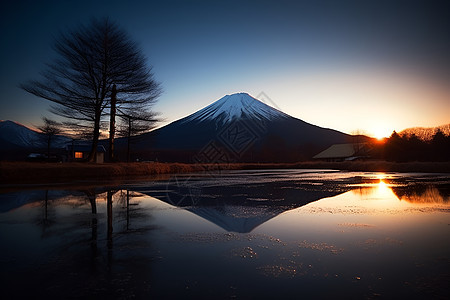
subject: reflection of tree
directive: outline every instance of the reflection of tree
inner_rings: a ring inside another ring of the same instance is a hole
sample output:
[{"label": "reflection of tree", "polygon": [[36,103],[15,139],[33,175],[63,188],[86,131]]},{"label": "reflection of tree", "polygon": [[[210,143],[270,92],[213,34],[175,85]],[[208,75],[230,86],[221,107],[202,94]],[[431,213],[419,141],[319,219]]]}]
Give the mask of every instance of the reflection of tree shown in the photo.
[{"label": "reflection of tree", "polygon": [[366,197],[371,195],[375,193],[378,188],[377,186],[369,187],[363,186],[365,187],[358,187],[352,190],[353,193],[358,195],[361,197]]},{"label": "reflection of tree", "polygon": [[404,200],[413,203],[426,203],[449,204],[449,187],[445,185],[423,185],[417,184],[413,186],[407,186],[393,187],[392,189],[394,193],[400,200]]},{"label": "reflection of tree", "polygon": [[48,219],[48,190],[46,190],[45,195],[45,203],[44,208],[45,206],[45,211],[43,223],[45,225],[49,225],[50,223]]},{"label": "reflection of tree", "polygon": [[89,200],[91,207],[92,216],[91,219],[91,247],[93,252],[92,253],[92,257],[95,257],[97,254],[97,210],[96,199],[96,195],[94,190],[88,190],[87,189],[86,194]]},{"label": "reflection of tree", "polygon": [[144,214],[142,210],[141,210],[139,206],[139,202],[135,200],[144,196],[143,194],[136,192],[132,191],[128,190],[119,190],[117,194],[115,199],[117,206],[122,208],[117,210],[116,214],[117,219],[126,220],[125,225],[121,230],[121,233],[125,233],[131,231],[138,230],[131,227],[131,219],[137,220],[143,218],[148,218],[148,215]]},{"label": "reflection of tree", "polygon": [[44,214],[42,219],[40,218],[38,222],[42,227],[42,233],[44,237],[46,235],[46,231],[54,222],[54,221],[49,219],[49,191],[47,190],[45,190],[45,195],[43,200]]},{"label": "reflection of tree", "polygon": [[[117,200],[117,204],[121,206],[121,208],[126,210],[125,212],[126,226],[126,230],[129,230],[130,220],[130,198],[132,198],[132,195],[129,190],[120,190],[119,192],[119,196]],[[123,213],[124,212],[119,210],[119,214]]]},{"label": "reflection of tree", "polygon": [[[53,193],[46,193],[46,198],[42,192],[39,198],[43,206],[29,206],[39,213],[39,219],[52,220],[52,230],[47,232],[41,240],[50,238],[49,242],[54,243],[50,253],[38,253],[40,261],[38,266],[28,268],[26,274],[17,272],[10,274],[10,282],[17,282],[14,287],[17,298],[43,297],[52,298],[65,298],[69,295],[75,298],[110,298],[129,298],[131,294],[142,299],[149,288],[148,283],[144,281],[154,258],[148,236],[142,233],[155,228],[149,225],[149,214],[134,198],[143,196],[136,192],[107,188],[90,188],[80,188],[75,192],[64,192],[60,198],[55,198]],[[20,280],[29,282],[33,289],[18,289]],[[130,223],[134,225],[135,230],[129,230]],[[127,226],[122,227],[117,225],[125,223],[125,217]],[[52,215],[50,211],[61,212]],[[43,207],[44,213],[40,213]]]},{"label": "reflection of tree", "polygon": [[108,190],[107,193],[107,241],[108,249],[111,250],[113,246],[113,239],[112,235],[113,231],[113,207],[112,209],[113,199],[112,201],[113,195],[118,191],[116,190]]}]

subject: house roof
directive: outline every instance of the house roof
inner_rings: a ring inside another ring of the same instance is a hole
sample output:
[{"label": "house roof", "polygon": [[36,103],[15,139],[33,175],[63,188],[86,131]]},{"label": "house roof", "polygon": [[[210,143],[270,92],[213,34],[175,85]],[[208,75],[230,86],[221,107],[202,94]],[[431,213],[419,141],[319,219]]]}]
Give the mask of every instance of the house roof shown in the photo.
[{"label": "house roof", "polygon": [[315,159],[341,158],[345,158],[353,156],[365,145],[363,144],[359,144],[349,143],[347,144],[336,144],[331,146],[313,157]]}]

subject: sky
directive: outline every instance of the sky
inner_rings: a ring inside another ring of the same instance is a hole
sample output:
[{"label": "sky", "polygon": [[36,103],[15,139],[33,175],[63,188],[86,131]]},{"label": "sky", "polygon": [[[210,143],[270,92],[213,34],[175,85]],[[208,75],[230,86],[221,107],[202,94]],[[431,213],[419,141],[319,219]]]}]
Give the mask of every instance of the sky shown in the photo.
[{"label": "sky", "polygon": [[154,108],[164,120],[161,126],[193,113],[228,94],[246,92],[294,117],[316,125],[349,133],[363,133],[373,136],[389,136],[392,132],[411,127],[432,127],[450,123],[450,1],[385,1],[345,1],[149,1],[83,1],[40,1],[6,0],[0,6],[0,120],[11,120],[33,127],[40,124],[42,116],[53,117],[48,111],[50,102],[36,97],[20,89],[18,84],[37,78],[56,57],[51,45],[59,33],[89,22],[93,17],[100,18],[107,16],[120,25],[139,44],[156,79],[162,84],[163,92]]}]

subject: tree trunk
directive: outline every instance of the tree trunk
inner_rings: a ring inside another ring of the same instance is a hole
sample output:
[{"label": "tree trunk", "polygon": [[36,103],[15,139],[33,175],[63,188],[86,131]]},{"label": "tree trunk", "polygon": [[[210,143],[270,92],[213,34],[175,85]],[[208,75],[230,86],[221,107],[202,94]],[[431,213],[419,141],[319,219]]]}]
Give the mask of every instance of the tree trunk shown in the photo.
[{"label": "tree trunk", "polygon": [[51,140],[51,136],[49,136],[47,142],[47,160],[49,160],[50,156],[50,152]]},{"label": "tree trunk", "polygon": [[97,111],[96,114],[95,118],[93,135],[92,146],[91,151],[88,157],[88,162],[94,162],[96,161],[98,142],[100,134],[100,111]]},{"label": "tree trunk", "polygon": [[127,162],[131,161],[130,160],[130,146],[131,130],[131,118],[128,119],[129,123],[128,126],[127,143]]},{"label": "tree trunk", "polygon": [[116,89],[116,85],[113,85],[111,96],[111,101],[110,122],[109,143],[109,162],[113,162],[115,158],[114,155],[114,145],[115,129],[115,125],[116,105],[116,96],[117,92]]},{"label": "tree trunk", "polygon": [[112,205],[112,198],[115,192],[111,191],[107,191],[107,244],[108,250],[111,250],[113,246],[113,239],[112,235],[113,231],[113,220]]}]

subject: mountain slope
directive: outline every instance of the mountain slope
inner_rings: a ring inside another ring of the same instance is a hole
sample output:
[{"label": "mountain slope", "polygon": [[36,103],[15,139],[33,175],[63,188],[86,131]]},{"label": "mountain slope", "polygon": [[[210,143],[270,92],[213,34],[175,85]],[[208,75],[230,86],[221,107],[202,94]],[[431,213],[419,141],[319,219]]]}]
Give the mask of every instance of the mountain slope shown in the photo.
[{"label": "mountain slope", "polygon": [[[47,148],[47,137],[43,134],[18,123],[7,120],[5,121],[0,121],[0,159],[24,159],[31,152],[35,151],[42,152],[46,152]],[[51,148],[63,148],[67,143],[71,141],[70,139],[64,136],[53,136],[51,144]]]},{"label": "mountain slope", "polygon": [[39,133],[24,126],[24,125],[7,120],[8,121],[0,121],[0,140],[1,140],[9,145],[14,145],[20,147],[38,147],[42,146],[42,142],[40,137],[40,133]]},{"label": "mountain slope", "polygon": [[[216,151],[215,155],[233,161],[267,161],[274,162],[303,160],[309,158],[333,144],[351,142],[351,136],[335,130],[318,127],[291,116],[273,108],[245,93],[240,93],[225,96],[206,107],[186,117],[146,134],[142,135],[133,147],[135,158],[150,160],[158,159],[164,161],[198,161],[200,156],[210,155],[212,151]],[[217,162],[218,158],[204,157],[200,161],[211,163]]]}]

